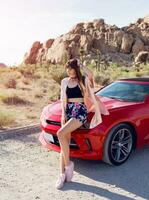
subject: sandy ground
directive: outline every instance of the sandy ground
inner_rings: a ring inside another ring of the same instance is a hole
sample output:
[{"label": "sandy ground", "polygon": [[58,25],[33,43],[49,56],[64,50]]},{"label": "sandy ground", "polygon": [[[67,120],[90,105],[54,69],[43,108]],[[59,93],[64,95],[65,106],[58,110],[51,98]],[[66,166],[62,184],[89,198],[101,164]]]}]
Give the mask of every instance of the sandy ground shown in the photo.
[{"label": "sandy ground", "polygon": [[5,140],[0,142],[0,200],[31,200],[35,199],[48,200],[67,200],[72,199],[77,200],[81,199],[84,200],[95,200],[99,199],[103,200],[112,199],[112,200],[149,199],[149,147],[146,147],[133,153],[128,161],[124,164],[118,167],[113,167],[100,161],[88,161],[77,159],[72,159],[75,164],[75,170],[73,180],[71,183],[66,183],[62,190],[55,189],[54,185],[59,172],[59,154],[53,151],[50,151],[42,147],[38,141],[38,133],[30,135],[23,136],[18,136],[15,138]]}]

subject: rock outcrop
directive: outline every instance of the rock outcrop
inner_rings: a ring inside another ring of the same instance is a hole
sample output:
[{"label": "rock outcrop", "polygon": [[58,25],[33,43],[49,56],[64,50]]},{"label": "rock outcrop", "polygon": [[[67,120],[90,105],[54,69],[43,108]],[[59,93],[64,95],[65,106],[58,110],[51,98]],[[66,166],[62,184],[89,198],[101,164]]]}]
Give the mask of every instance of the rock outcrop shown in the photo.
[{"label": "rock outcrop", "polygon": [[0,63],[0,68],[4,68],[7,67],[4,63]]},{"label": "rock outcrop", "polygon": [[135,59],[135,63],[146,63],[147,60],[149,56],[149,52],[145,51],[140,51]]},{"label": "rock outcrop", "polygon": [[[131,63],[138,59],[140,52],[149,52],[149,15],[143,18],[139,18],[136,22],[124,27],[120,28],[115,25],[109,25],[105,23],[104,19],[95,19],[93,22],[81,23],[76,24],[68,33],[61,35],[55,39],[50,39],[43,43],[36,41],[32,46],[29,52],[25,54],[23,62],[27,64],[31,64],[47,62],[56,63],[63,63],[68,57],[70,58],[75,57],[79,57],[80,52],[80,48],[83,47],[85,54],[89,57],[93,59],[97,57],[97,52],[100,52],[101,59],[105,59],[108,61],[121,63],[126,64]],[[142,58],[148,59],[148,55]]]}]

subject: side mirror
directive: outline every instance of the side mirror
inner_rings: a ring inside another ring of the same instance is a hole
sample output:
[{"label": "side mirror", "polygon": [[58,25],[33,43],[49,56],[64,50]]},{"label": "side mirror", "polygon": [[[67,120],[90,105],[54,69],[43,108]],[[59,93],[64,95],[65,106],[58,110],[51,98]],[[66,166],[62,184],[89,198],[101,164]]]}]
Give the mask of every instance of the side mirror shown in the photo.
[{"label": "side mirror", "polygon": [[144,103],[149,104],[149,94],[147,95],[146,96],[144,100]]}]

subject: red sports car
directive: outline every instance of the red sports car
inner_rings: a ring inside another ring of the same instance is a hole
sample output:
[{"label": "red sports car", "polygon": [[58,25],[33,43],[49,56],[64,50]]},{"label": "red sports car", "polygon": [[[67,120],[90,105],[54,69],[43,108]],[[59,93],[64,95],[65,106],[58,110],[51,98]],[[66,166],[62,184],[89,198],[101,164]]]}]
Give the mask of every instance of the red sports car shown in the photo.
[{"label": "red sports car", "polygon": [[[145,145],[149,144],[149,78],[145,77],[139,78],[125,78],[114,81],[95,92],[95,95],[99,95],[101,100],[109,110],[110,115],[102,115],[103,120],[101,124],[92,129],[87,128],[93,114],[92,112],[88,114],[88,122],[84,125],[72,132],[71,136],[70,151],[70,156],[84,159],[101,160],[112,165],[120,165],[126,161],[134,149],[143,147]],[[60,100],[58,100],[53,103],[44,107],[40,118],[41,122],[41,128],[42,130],[39,136],[39,140],[42,144],[44,146],[55,151],[60,152],[60,147],[58,139],[56,134],[57,130],[61,127],[60,121],[61,115],[61,109]]]}]

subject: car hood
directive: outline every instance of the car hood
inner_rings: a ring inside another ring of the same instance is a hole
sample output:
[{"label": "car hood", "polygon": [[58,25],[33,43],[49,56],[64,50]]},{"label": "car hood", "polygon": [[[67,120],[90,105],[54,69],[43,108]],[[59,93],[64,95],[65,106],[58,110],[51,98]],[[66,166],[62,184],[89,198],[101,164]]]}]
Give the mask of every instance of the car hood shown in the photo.
[{"label": "car hood", "polygon": [[131,102],[123,101],[116,99],[114,99],[107,97],[100,96],[100,100],[104,103],[108,110],[113,110],[111,109],[119,108],[132,105],[138,104],[141,102]]},{"label": "car hood", "polygon": [[[107,98],[109,97],[104,97],[100,96],[100,99],[105,105],[109,111],[110,113],[110,110],[123,107],[132,105],[137,104],[139,103],[137,102],[126,102],[115,99]],[[61,115],[61,104],[60,100],[58,100],[53,103],[46,106],[45,106],[43,110],[44,114],[46,114],[47,117],[53,115],[51,116],[56,115]]]}]

